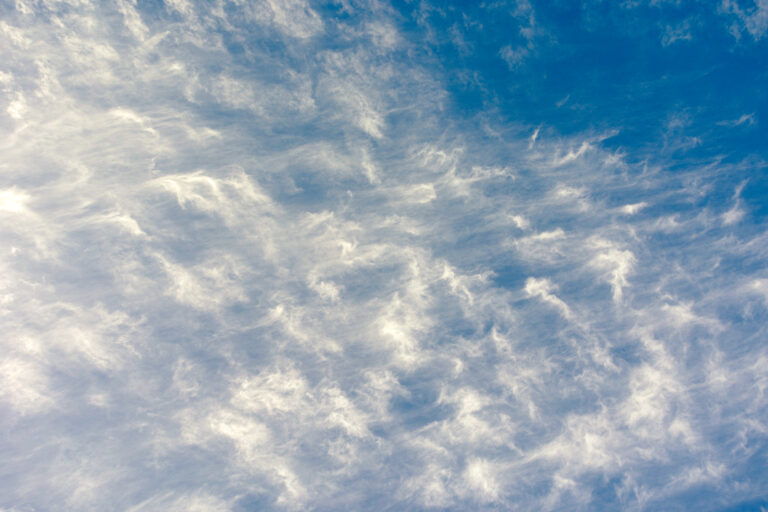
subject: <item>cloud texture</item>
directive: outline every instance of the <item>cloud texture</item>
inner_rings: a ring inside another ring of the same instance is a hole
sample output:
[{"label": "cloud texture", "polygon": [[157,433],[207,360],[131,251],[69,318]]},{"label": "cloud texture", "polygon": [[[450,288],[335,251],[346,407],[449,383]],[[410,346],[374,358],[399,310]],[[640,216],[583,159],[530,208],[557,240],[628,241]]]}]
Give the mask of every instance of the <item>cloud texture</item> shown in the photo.
[{"label": "cloud texture", "polygon": [[[117,2],[18,0],[0,9],[0,326],[1,509],[9,511],[492,510],[724,510],[734,506],[764,506],[768,483],[768,350],[766,344],[768,234],[756,196],[765,200],[764,159],[756,148],[700,156],[716,131],[761,130],[760,108],[745,109],[703,130],[694,111],[666,112],[653,145],[613,144],[625,127],[558,130],[547,120],[510,122],[487,102],[473,115],[457,107],[454,77],[440,52],[445,44],[471,52],[472,13],[462,25],[437,25],[452,15],[426,3],[411,10],[381,2],[308,3],[304,0]],[[523,2],[505,7],[521,37],[498,42],[493,64],[518,74],[559,38],[540,21],[540,8]],[[764,4],[747,9],[727,1],[710,15],[753,40],[731,44],[764,44]],[[691,35],[663,25],[654,44],[675,49]],[[467,88],[490,91],[494,86],[464,70]],[[557,109],[580,108],[567,97]]]}]

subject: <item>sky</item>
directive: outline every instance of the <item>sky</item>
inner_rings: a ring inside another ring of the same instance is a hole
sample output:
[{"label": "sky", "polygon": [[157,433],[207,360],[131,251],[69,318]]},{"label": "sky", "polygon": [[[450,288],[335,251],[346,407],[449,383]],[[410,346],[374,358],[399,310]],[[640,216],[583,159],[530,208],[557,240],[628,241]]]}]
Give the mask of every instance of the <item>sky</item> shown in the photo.
[{"label": "sky", "polygon": [[163,512],[520,510],[525,511],[767,511],[768,491],[768,0],[587,0],[442,2],[434,0],[10,0],[0,3],[0,512],[89,511]]}]

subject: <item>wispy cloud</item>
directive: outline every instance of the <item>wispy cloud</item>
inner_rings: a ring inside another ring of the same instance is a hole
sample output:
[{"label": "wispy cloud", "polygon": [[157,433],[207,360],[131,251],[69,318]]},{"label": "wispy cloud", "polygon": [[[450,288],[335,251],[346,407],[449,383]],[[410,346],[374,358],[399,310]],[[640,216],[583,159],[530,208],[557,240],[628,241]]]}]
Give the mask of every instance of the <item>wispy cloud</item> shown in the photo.
[{"label": "wispy cloud", "polygon": [[[683,157],[706,141],[692,139],[694,114],[670,114],[652,159],[644,148],[609,143],[618,129],[559,134],[546,118],[530,126],[487,115],[481,123],[458,114],[442,61],[409,32],[406,16],[384,2],[343,2],[329,6],[305,1],[117,3],[18,1],[0,14],[0,92],[0,326],[0,419],[6,468],[0,480],[0,508],[11,510],[375,510],[612,509],[707,508],[715,492],[724,506],[758,499],[766,477],[754,468],[768,436],[766,326],[768,279],[762,267],[768,241],[754,196],[761,194],[759,179],[724,157],[701,162]],[[524,42],[501,56],[514,68],[539,55],[537,7],[522,1],[510,8]],[[724,125],[752,124],[755,113]]]}]

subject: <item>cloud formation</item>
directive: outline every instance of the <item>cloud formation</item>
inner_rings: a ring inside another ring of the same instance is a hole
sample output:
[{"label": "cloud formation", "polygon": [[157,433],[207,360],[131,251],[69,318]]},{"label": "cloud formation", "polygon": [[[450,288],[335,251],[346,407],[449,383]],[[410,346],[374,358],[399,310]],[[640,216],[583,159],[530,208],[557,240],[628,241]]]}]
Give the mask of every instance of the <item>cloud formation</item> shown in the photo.
[{"label": "cloud formation", "polygon": [[[467,117],[457,108],[433,24],[452,15],[424,2],[412,16],[384,2],[233,1],[100,4],[86,0],[18,0],[0,11],[0,111],[0,319],[0,405],[5,465],[0,482],[2,510],[458,510],[723,509],[764,499],[766,477],[761,468],[768,440],[768,356],[764,344],[768,298],[766,218],[750,198],[763,193],[761,155],[700,159],[694,114],[667,114],[652,157],[642,146],[611,146],[623,127],[557,132],[545,118],[530,127],[488,114]],[[521,36],[498,44],[494,64],[516,73],[540,56],[538,44],[556,45],[537,6],[522,2],[508,8]],[[726,1],[722,9],[735,15],[758,40],[760,6],[748,14]],[[738,114],[722,127],[760,129],[759,114]],[[669,28],[665,45],[689,36]],[[412,25],[435,36],[426,42],[414,36]]]}]

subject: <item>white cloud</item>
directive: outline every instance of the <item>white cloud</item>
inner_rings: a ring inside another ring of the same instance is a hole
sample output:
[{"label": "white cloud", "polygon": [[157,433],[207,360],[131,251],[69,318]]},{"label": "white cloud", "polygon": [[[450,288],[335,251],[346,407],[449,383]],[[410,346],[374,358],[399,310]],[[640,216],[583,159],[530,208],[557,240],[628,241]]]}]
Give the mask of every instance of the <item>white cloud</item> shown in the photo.
[{"label": "white cloud", "polygon": [[721,4],[721,9],[726,13],[734,15],[738,20],[736,25],[732,27],[732,31],[735,35],[739,35],[742,30],[746,30],[755,40],[761,39],[765,34],[768,29],[768,2],[765,0],[754,0],[751,5],[747,1],[747,10],[743,9],[740,3],[730,0],[723,0]]},{"label": "white cloud", "polygon": [[623,288],[628,285],[627,279],[632,270],[636,260],[634,254],[630,251],[626,250],[622,250],[609,241],[600,239],[592,241],[597,254],[592,261],[592,265],[599,270],[606,272],[605,278],[610,284],[613,291],[613,300],[617,302],[621,301],[623,294]]},{"label": "white cloud", "polygon": [[680,41],[691,41],[693,37],[691,30],[690,21],[687,20],[676,26],[666,26],[662,38],[662,46],[669,46]]},{"label": "white cloud", "polygon": [[0,397],[23,415],[48,409],[55,404],[53,390],[50,390],[47,377],[35,362],[26,358],[17,358],[11,357],[2,359],[0,363],[0,380],[2,384],[2,389]]},{"label": "white cloud", "polygon": [[587,142],[582,142],[576,150],[570,149],[563,155],[557,154],[553,159],[553,164],[555,167],[565,165],[578,159],[588,152],[593,147]]},{"label": "white cloud", "polygon": [[645,202],[641,202],[635,203],[625,205],[620,208],[621,212],[628,215],[633,215],[639,212],[649,205]]},{"label": "white cloud", "polygon": [[495,477],[496,469],[492,463],[486,460],[478,459],[469,461],[463,474],[463,480],[470,491],[482,502],[496,501],[499,496],[499,491],[498,484]]},{"label": "white cloud", "polygon": [[24,213],[28,211],[26,205],[30,198],[29,194],[14,188],[9,189],[0,190],[0,212],[11,213]]},{"label": "white cloud", "polygon": [[723,126],[732,127],[740,126],[745,124],[749,125],[753,125],[757,122],[754,113],[750,113],[748,114],[742,114],[739,118],[730,120],[720,121],[716,124]]},{"label": "white cloud", "polygon": [[525,285],[525,292],[530,297],[536,297],[558,309],[566,319],[570,319],[573,315],[569,306],[556,295],[551,292],[556,288],[549,279],[527,278]]},{"label": "white cloud", "polygon": [[[0,418],[6,434],[0,446],[13,467],[0,487],[1,507],[86,510],[395,509],[591,508],[610,486],[623,509],[662,508],[696,486],[747,499],[764,486],[743,464],[763,448],[767,433],[768,356],[762,348],[768,289],[762,269],[768,243],[746,214],[753,182],[733,183],[745,170],[722,161],[680,169],[673,153],[659,149],[658,162],[641,161],[633,148],[606,149],[606,135],[580,134],[553,139],[554,128],[510,127],[485,114],[480,127],[455,118],[444,73],[403,30],[403,20],[386,3],[343,2],[337,7],[304,2],[166,2],[164,9],[126,0],[115,7],[80,2],[18,2],[0,20],[0,42],[9,55],[0,74],[3,102],[0,183]],[[501,51],[513,68],[538,55],[542,33],[530,5],[520,1],[514,13],[522,40]],[[682,113],[667,120],[666,150],[697,143],[682,132],[692,120]],[[731,13],[747,27],[758,27],[758,8]],[[421,3],[413,20],[424,25],[429,5]],[[752,113],[723,125],[754,125]]]}]

